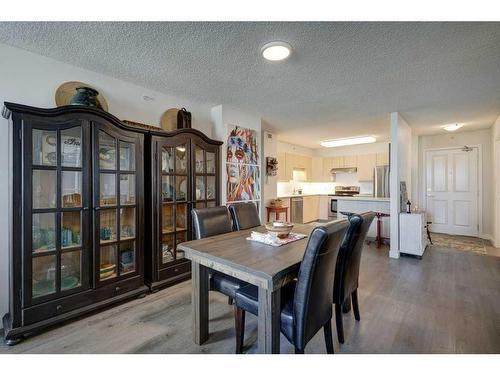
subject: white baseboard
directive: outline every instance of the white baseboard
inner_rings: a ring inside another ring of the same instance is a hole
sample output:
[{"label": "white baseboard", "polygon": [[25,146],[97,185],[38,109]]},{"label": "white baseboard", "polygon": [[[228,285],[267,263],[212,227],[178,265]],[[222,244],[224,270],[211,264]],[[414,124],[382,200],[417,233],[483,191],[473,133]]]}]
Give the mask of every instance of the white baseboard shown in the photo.
[{"label": "white baseboard", "polygon": [[492,235],[483,233],[480,233],[478,237],[489,241],[493,247],[494,245],[495,247],[495,241]]},{"label": "white baseboard", "polygon": [[399,250],[395,251],[390,250],[389,255],[389,257],[394,259],[398,259],[400,258],[400,254]]}]

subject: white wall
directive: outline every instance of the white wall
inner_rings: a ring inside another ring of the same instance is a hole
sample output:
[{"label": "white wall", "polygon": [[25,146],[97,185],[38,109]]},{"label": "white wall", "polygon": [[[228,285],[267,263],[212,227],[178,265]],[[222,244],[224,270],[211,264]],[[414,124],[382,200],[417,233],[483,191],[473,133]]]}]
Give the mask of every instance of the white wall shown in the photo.
[{"label": "white wall", "polygon": [[493,239],[494,231],[494,207],[491,203],[494,198],[494,189],[495,183],[493,161],[492,138],[492,129],[482,129],[484,130],[468,131],[457,133],[446,133],[419,137],[419,145],[418,156],[419,160],[418,199],[418,206],[425,208],[425,177],[425,150],[430,149],[469,146],[481,146],[481,150],[480,157],[482,157],[482,203],[482,214],[479,219],[480,227],[483,231],[478,234],[487,239]]},{"label": "white wall", "polygon": [[491,131],[492,147],[493,171],[494,181],[493,179],[494,208],[493,219],[494,231],[493,229],[494,243],[495,247],[500,247],[500,116],[499,116],[492,127]]},{"label": "white wall", "polygon": [[[212,137],[212,126],[210,118],[210,109],[213,104],[195,102],[178,97],[164,94],[107,76],[63,63],[32,53],[23,50],[0,44],[0,70],[2,74],[0,78],[0,103],[7,101],[40,107],[55,107],[54,95],[57,88],[61,83],[74,80],[85,82],[95,87],[106,97],[109,107],[109,111],[120,119],[125,119],[153,125],[157,125],[162,114],[166,110],[173,107],[178,108],[184,106],[193,113],[193,127],[202,131]],[[9,151],[10,143],[7,120],[0,118],[0,317],[8,311],[8,252],[10,228],[9,223],[10,204],[9,183],[11,179],[9,167]],[[142,99],[143,94],[154,97],[154,101],[146,102]]]},{"label": "white wall", "polygon": [[400,181],[406,181],[408,196],[411,197],[411,189],[412,163],[411,159],[412,153],[412,131],[405,119],[398,112],[393,112],[390,116],[391,142],[391,152],[390,197],[391,216],[390,219],[390,231],[391,235],[390,242],[390,257],[395,258],[399,258],[399,224],[400,202]]},{"label": "white wall", "polygon": [[282,153],[291,153],[306,156],[315,156],[315,150],[305,147],[284,142],[278,141],[277,144],[277,152]]},{"label": "white wall", "polygon": [[[278,143],[276,135],[272,133],[267,131],[262,131],[262,137],[263,153],[262,168],[263,182],[262,187],[263,197],[262,201],[264,207],[269,205],[270,200],[275,199],[277,195],[278,176],[265,176],[266,168],[266,157],[272,157],[277,158],[278,150]],[[262,218],[265,214],[265,208],[262,211]]]}]

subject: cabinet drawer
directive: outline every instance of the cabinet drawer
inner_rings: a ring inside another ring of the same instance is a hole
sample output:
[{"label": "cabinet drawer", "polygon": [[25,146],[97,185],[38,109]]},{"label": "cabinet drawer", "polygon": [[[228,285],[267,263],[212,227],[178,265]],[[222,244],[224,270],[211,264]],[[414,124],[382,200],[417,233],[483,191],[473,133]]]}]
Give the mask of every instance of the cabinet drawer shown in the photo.
[{"label": "cabinet drawer", "polygon": [[191,262],[189,261],[185,261],[185,262],[175,264],[175,265],[171,266],[160,271],[160,278],[163,279],[171,279],[183,276],[190,273],[191,271]]},{"label": "cabinet drawer", "polygon": [[138,288],[143,285],[143,281],[139,276],[135,278],[124,280],[96,289],[91,289],[65,297],[30,307],[23,310],[23,325],[32,324],[47,319],[52,318],[95,303],[120,295]]}]

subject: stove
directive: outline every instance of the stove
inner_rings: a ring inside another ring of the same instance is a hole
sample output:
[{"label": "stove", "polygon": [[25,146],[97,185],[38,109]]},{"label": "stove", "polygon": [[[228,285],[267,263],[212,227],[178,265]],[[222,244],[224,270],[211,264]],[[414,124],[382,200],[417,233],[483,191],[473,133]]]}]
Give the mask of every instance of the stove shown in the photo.
[{"label": "stove", "polygon": [[335,189],[335,196],[351,196],[358,195],[360,192],[360,187],[358,186],[336,186]]},{"label": "stove", "polygon": [[[332,197],[351,196],[358,195],[360,192],[360,186],[335,186],[335,194],[328,194]],[[338,218],[337,199],[333,198],[330,201],[329,219],[334,220]]]}]

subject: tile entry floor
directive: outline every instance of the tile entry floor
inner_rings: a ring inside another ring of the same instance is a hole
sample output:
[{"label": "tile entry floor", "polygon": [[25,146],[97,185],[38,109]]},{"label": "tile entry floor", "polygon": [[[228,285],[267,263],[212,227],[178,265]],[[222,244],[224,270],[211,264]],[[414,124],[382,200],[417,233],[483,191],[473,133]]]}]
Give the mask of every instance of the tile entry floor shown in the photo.
[{"label": "tile entry floor", "polygon": [[[377,250],[374,244],[365,247],[362,258],[359,293],[361,321],[356,323],[352,313],[344,315],[345,344],[339,346],[333,319],[335,353],[500,353],[500,258],[433,246],[428,247],[422,260],[404,257],[398,260],[387,258],[387,246]],[[30,338],[13,347],[0,343],[0,353],[233,353],[235,348],[233,310],[225,297],[217,293],[210,293],[210,338],[204,346],[198,346],[193,343],[191,333],[191,282],[187,281],[147,296],[51,329]],[[248,314],[245,336],[245,353],[256,352],[257,327],[255,318]],[[306,353],[325,353],[323,334],[321,330],[307,346]],[[293,353],[293,347],[281,335],[281,353]]]}]

